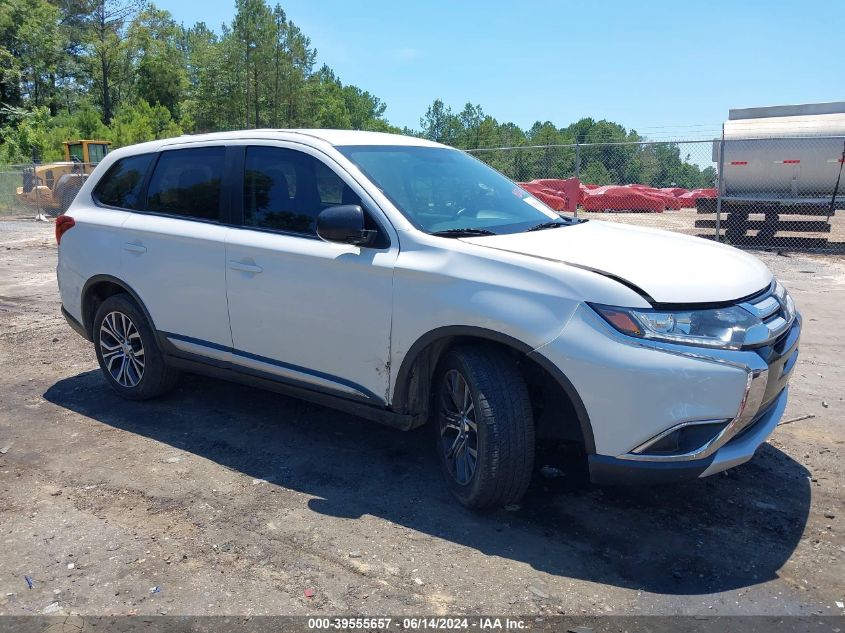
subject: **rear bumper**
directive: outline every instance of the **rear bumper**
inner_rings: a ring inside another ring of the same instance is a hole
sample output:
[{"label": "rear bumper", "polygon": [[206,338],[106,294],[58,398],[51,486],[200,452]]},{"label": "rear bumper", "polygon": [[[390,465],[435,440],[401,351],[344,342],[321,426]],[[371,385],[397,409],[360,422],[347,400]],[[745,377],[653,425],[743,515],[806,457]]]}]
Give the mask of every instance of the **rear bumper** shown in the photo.
[{"label": "rear bumper", "polygon": [[763,444],[777,426],[786,407],[788,390],[784,388],[778,396],[741,432],[713,454],[704,459],[670,462],[636,461],[603,455],[592,454],[588,456],[590,476],[592,483],[602,485],[634,485],[668,483],[694,479],[711,475],[744,463],[751,459],[759,446]]}]

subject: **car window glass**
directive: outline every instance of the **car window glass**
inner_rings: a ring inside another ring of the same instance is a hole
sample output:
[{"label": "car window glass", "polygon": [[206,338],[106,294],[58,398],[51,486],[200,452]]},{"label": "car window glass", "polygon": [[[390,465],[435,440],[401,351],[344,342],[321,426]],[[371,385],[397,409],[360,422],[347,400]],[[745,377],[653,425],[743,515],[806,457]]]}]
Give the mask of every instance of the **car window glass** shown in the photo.
[{"label": "car window glass", "polygon": [[323,209],[341,204],[361,204],[360,198],[347,186],[333,170],[317,159],[299,151],[281,148],[255,146],[246,148],[244,183],[244,224],[251,226],[314,235],[317,216]]},{"label": "car window glass", "polygon": [[77,143],[69,145],[69,153],[72,161],[74,158],[80,162],[83,161],[83,149],[81,143]]},{"label": "car window glass", "polygon": [[129,209],[140,209],[140,195],[145,175],[154,157],[154,154],[144,154],[120,159],[113,165],[97,185],[94,191],[94,198],[102,204]]},{"label": "car window glass", "polygon": [[321,207],[324,208],[331,206],[352,204],[361,206],[361,200],[346,183],[341,180],[334,171],[322,162],[317,161],[315,164],[315,175],[319,201]]},{"label": "car window glass", "polygon": [[357,165],[374,184],[389,198],[406,217],[421,229],[430,232],[481,229],[499,233],[520,232],[538,224],[559,220],[559,215],[489,166],[462,152],[448,147],[400,146],[345,146],[337,148]]},{"label": "car window glass", "polygon": [[225,156],[225,148],[221,146],[167,151],[162,153],[151,178],[147,198],[147,210],[199,219],[212,220],[220,220],[220,203],[221,185]]},{"label": "car window glass", "polygon": [[105,156],[107,152],[106,151],[107,146],[103,144],[89,144],[88,148],[89,150],[89,163],[95,164],[99,163]]}]

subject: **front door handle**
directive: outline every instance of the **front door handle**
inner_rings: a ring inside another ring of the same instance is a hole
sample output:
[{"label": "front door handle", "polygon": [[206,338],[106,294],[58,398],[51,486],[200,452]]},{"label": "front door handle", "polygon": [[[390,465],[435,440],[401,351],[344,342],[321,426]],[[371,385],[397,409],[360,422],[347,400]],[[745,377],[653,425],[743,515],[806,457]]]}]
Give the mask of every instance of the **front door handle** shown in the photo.
[{"label": "front door handle", "polygon": [[147,252],[147,248],[141,244],[135,243],[124,243],[124,250],[135,253],[142,254]]},{"label": "front door handle", "polygon": [[235,261],[229,261],[229,267],[233,270],[251,273],[256,274],[263,272],[263,268],[257,265],[243,262]]}]

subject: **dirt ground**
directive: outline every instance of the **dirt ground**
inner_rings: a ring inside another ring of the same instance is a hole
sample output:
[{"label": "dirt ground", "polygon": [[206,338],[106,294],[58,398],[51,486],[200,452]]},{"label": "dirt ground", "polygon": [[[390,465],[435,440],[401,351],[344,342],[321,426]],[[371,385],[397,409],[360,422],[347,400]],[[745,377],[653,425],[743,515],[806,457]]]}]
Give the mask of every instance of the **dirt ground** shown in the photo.
[{"label": "dirt ground", "polygon": [[810,416],[779,427],[752,462],[721,475],[669,488],[601,489],[588,486],[561,455],[545,458],[564,472],[553,479],[539,474],[520,508],[476,515],[459,507],[445,490],[426,430],[404,434],[327,409],[241,386],[188,375],[167,399],[144,403],[125,402],[112,393],[98,371],[92,346],[71,331],[59,314],[52,226],[28,221],[0,222],[0,615],[42,614],[514,614],[842,614],[845,595],[845,463],[843,459],[845,260],[828,256],[762,256],[789,288],[805,318],[805,329],[785,420]]}]

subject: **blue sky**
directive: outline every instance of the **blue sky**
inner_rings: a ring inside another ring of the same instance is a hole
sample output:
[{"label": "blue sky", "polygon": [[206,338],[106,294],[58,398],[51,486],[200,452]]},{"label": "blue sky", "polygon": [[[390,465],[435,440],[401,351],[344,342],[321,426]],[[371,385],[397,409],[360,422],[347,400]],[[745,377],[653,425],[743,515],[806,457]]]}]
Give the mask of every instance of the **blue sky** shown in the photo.
[{"label": "blue sky", "polygon": [[[845,0],[649,1],[577,2],[473,0],[370,0],[355,2],[336,0],[286,0],[281,3],[288,16],[310,36],[322,62],[331,66],[345,83],[353,83],[382,98],[388,104],[387,117],[394,125],[416,127],[428,104],[437,96],[458,111],[468,101],[480,104],[489,115],[527,127],[537,120],[550,120],[562,127],[584,116],[615,121],[655,139],[712,136],[733,107],[845,100],[845,55],[842,51],[842,26],[845,22]],[[204,0],[200,2],[157,0],[185,25],[201,20],[216,29],[234,16],[234,0]]]}]

